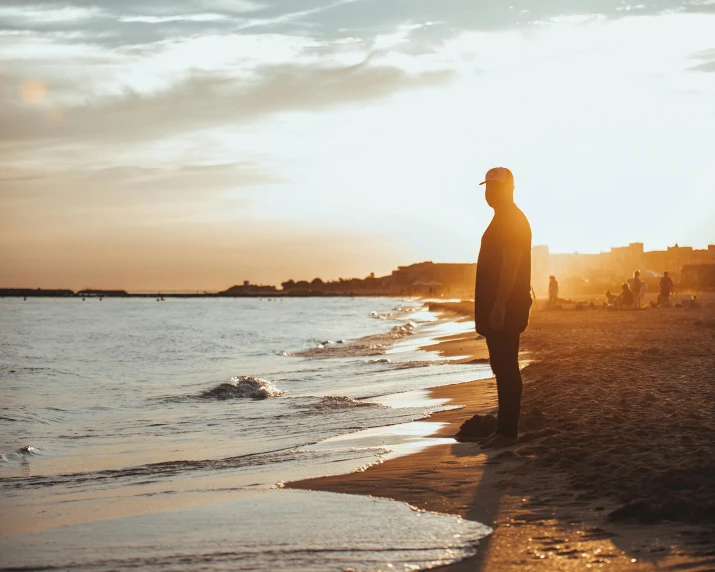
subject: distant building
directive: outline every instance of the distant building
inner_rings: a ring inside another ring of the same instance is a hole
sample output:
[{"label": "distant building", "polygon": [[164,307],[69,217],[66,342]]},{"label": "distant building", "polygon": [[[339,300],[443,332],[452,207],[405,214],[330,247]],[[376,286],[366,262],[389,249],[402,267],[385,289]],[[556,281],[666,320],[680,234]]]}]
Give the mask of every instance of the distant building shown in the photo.
[{"label": "distant building", "polygon": [[74,295],[73,291],[65,289],[49,289],[51,290],[36,288],[38,289],[20,288],[0,288],[0,297],[69,297]]},{"label": "distant building", "polygon": [[390,276],[390,284],[395,294],[406,295],[432,295],[450,297],[473,297],[476,274],[476,264],[456,263],[436,263],[428,261],[406,266],[399,266]]},{"label": "distant building", "polygon": [[90,289],[86,289],[81,291],[77,292],[76,296],[89,297],[124,297],[128,295],[125,290],[104,290]]},{"label": "distant building", "polygon": [[[646,283],[648,292],[656,293],[659,289],[659,280],[667,270],[678,288],[682,277],[684,284],[693,284],[700,288],[709,287],[711,270],[703,265],[715,265],[715,244],[701,250],[676,245],[664,251],[645,251],[643,243],[636,242],[597,254],[563,253],[551,253],[546,245],[535,245],[532,250],[532,284],[538,297],[546,297],[550,274],[556,276],[560,284],[559,297],[582,296],[602,296],[606,290],[619,291],[622,284],[632,277],[634,270],[640,270],[642,282]],[[253,285],[247,280],[218,294],[224,296],[418,296],[469,299],[473,298],[476,275],[476,263],[439,263],[425,261],[415,264],[400,266],[387,276],[377,277],[372,273],[364,278],[342,278],[326,281],[318,277],[311,280],[287,280],[281,284],[281,290],[273,286]]]},{"label": "distant building", "polygon": [[281,284],[283,293],[293,296],[337,295],[342,296],[398,296],[403,295],[410,296],[469,297],[473,296],[476,271],[476,264],[435,263],[428,261],[406,266],[400,266],[388,276],[377,277],[372,273],[363,279],[353,278],[324,281],[318,278],[309,282],[305,280],[288,280]]},{"label": "distant building", "polygon": [[220,296],[256,296],[273,295],[277,293],[277,290],[275,286],[260,285],[253,285],[247,280],[245,280],[242,285],[235,285],[222,292],[217,293]]},{"label": "distant building", "polygon": [[645,266],[650,269],[659,271],[661,273],[667,270],[676,283],[681,281],[683,268],[688,265],[715,264],[715,245],[709,245],[707,249],[694,249],[691,247],[682,247],[677,244],[664,251],[653,251],[645,253]]},{"label": "distant building", "polygon": [[[707,249],[697,249],[675,245],[663,251],[645,251],[643,243],[636,242],[622,247],[614,247],[610,251],[597,254],[562,254],[550,253],[548,246],[534,246],[532,250],[532,283],[537,293],[544,295],[547,289],[549,275],[557,275],[564,296],[593,295],[600,295],[608,288],[613,289],[632,277],[634,270],[640,270],[642,278],[648,286],[649,291],[657,291],[658,282],[664,271],[668,271],[676,285],[686,282],[684,271],[685,266],[715,264],[715,245],[709,245]],[[687,283],[693,283],[692,274],[694,270],[690,268]]]},{"label": "distant building", "polygon": [[715,264],[694,264],[692,265],[685,265],[682,270],[681,284],[683,289],[697,292],[708,291],[715,291]]}]

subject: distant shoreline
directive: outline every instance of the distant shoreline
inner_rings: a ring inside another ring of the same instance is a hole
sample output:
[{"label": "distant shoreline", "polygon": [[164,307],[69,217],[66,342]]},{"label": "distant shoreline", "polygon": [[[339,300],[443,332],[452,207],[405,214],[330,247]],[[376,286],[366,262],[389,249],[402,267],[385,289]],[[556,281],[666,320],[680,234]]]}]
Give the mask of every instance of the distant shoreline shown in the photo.
[{"label": "distant shoreline", "polygon": [[77,295],[34,294],[0,294],[0,298],[65,298],[69,299],[84,298],[153,298],[162,297],[166,299],[171,298],[179,298],[183,299],[190,298],[287,298],[310,298],[314,297],[321,298],[396,298],[405,297],[396,294],[392,295],[388,294],[321,294],[317,293],[309,294],[274,294],[268,295],[250,294],[234,295],[212,294],[129,294],[120,296],[112,295],[89,295],[85,296]]},{"label": "distant shoreline", "polygon": [[396,294],[345,293],[322,293],[318,292],[300,293],[281,292],[269,293],[246,293],[236,294],[214,293],[163,293],[159,290],[155,293],[97,293],[85,294],[62,290],[0,289],[0,298],[32,297],[37,298],[155,298],[159,297],[168,298],[294,298],[317,297],[325,298],[330,297],[369,297],[374,298],[399,297],[402,295]]}]

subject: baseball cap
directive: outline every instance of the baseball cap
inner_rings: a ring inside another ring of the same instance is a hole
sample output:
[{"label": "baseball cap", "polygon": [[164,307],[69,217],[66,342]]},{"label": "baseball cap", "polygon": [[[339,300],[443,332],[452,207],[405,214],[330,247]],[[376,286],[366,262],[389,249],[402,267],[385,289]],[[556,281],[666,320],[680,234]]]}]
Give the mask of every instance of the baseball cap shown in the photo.
[{"label": "baseball cap", "polygon": [[485,180],[479,184],[482,185],[489,181],[494,181],[502,183],[509,183],[513,184],[514,180],[512,172],[508,169],[503,167],[497,167],[489,170],[486,174]]}]

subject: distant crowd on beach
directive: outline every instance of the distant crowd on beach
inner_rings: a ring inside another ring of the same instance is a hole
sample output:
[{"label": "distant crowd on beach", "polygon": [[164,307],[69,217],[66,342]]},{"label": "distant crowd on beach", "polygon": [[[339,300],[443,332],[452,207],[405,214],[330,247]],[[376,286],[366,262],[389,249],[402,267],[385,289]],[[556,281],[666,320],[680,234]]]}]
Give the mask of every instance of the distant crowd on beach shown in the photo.
[{"label": "distant crowd on beach", "polygon": [[[640,277],[640,271],[636,269],[632,278],[622,285],[620,294],[615,295],[608,291],[605,294],[608,306],[619,309],[638,309],[642,306],[642,302],[647,292],[647,285]],[[675,285],[666,270],[660,281],[660,293],[656,302],[652,302],[653,307],[661,306],[666,307],[671,305],[670,299]]]},{"label": "distant crowd on beach", "polygon": [[[609,309],[640,309],[643,305],[644,300],[647,293],[647,283],[641,279],[640,270],[635,270],[631,279],[621,285],[621,293],[615,294],[608,289],[605,293],[605,306]],[[665,271],[659,282],[660,291],[657,299],[648,304],[651,308],[685,305],[692,307],[698,307],[697,296],[693,295],[682,303],[673,303],[675,289],[675,285],[667,270]],[[556,277],[552,275],[549,279],[548,293],[549,297],[548,307],[557,307],[559,300],[558,296],[559,286]]]}]

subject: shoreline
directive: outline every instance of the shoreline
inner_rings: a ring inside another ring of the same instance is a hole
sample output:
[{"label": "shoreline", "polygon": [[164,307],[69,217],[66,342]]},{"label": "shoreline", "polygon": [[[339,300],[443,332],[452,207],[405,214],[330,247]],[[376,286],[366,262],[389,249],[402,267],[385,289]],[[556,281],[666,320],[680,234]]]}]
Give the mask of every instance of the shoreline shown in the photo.
[{"label": "shoreline", "polygon": [[[714,525],[705,517],[671,514],[647,524],[647,510],[641,515],[597,478],[612,471],[611,481],[627,479],[631,465],[643,472],[655,461],[638,457],[652,453],[653,443],[644,443],[621,458],[622,466],[603,464],[613,446],[603,432],[614,427],[598,426],[597,418],[604,413],[595,402],[589,429],[600,436],[583,452],[594,457],[595,466],[585,469],[570,465],[579,461],[563,459],[570,444],[562,438],[570,431],[581,439],[590,435],[567,427],[554,428],[542,420],[545,396],[541,392],[554,389],[548,385],[560,384],[566,397],[571,390],[562,377],[582,379],[592,365],[599,380],[606,379],[609,371],[595,370],[600,356],[589,345],[597,337],[607,343],[611,335],[639,334],[657,337],[646,342],[645,355],[632,356],[649,381],[657,352],[658,332],[664,323],[686,332],[694,324],[702,324],[701,346],[695,348],[692,362],[699,366],[698,374],[707,378],[708,348],[715,347],[711,326],[714,313],[710,309],[653,311],[641,313],[584,312],[533,312],[532,326],[523,337],[521,360],[532,360],[523,371],[525,389],[522,412],[521,442],[517,447],[484,452],[474,443],[458,443],[450,438],[465,419],[496,408],[496,390],[493,378],[428,389],[430,397],[466,407],[433,414],[428,421],[444,423],[432,436],[446,439],[444,444],[431,445],[416,453],[396,457],[358,473],[287,483],[285,487],[390,498],[424,510],[455,515],[490,526],[495,532],[481,542],[476,556],[438,569],[446,571],[532,569],[571,570],[577,567],[606,567],[617,570],[649,570],[676,567],[701,571],[715,566]],[[438,344],[421,348],[448,357],[461,356],[460,362],[485,359],[486,346],[472,334],[441,337]],[[455,320],[469,320],[469,304],[453,303],[429,308],[449,314]],[[580,347],[566,346],[561,336],[568,336],[569,328],[581,330]],[[657,467],[663,477],[683,463],[675,454],[669,466]],[[685,422],[685,433],[678,437],[687,445],[693,431]],[[632,363],[615,361],[628,375],[633,376]],[[647,332],[639,332],[639,315],[649,322]],[[613,391],[627,391],[633,388],[618,384]],[[576,483],[574,474],[588,482]],[[697,462],[690,472],[697,474]]]},{"label": "shoreline", "polygon": [[[471,553],[472,542],[489,532],[475,523],[418,514],[393,502],[280,489],[280,481],[354,470],[379,459],[383,449],[329,444],[321,451],[311,445],[344,435],[354,438],[363,427],[407,427],[406,421],[420,418],[434,403],[415,392],[416,405],[400,411],[356,401],[459,379],[459,371],[444,365],[433,369],[408,362],[422,336],[410,336],[413,321],[433,324],[434,316],[414,303],[385,299],[297,302],[285,308],[252,308],[250,313],[238,308],[230,314],[215,303],[209,308],[153,305],[147,311],[109,312],[102,320],[88,319],[62,302],[52,302],[51,312],[26,309],[19,300],[9,323],[29,332],[8,355],[4,427],[9,427],[1,452],[17,452],[8,464],[0,458],[2,498],[0,568],[106,568],[153,567],[333,570],[341,567],[368,570],[391,561],[398,569],[447,562]],[[262,375],[286,390],[288,399],[244,399],[236,392],[221,393],[228,378],[239,373]],[[279,350],[320,346],[327,360],[294,358]],[[282,323],[265,334],[261,328],[280,312]],[[351,347],[343,359],[330,359],[331,352]],[[103,408],[86,407],[86,390]],[[65,339],[68,328],[77,334],[61,345],[47,343]],[[345,334],[351,339],[326,344],[318,340],[337,340]],[[382,355],[393,350],[391,366]],[[407,435],[405,441],[421,441],[421,436]],[[40,359],[46,368],[31,369]],[[486,367],[466,367],[474,373]],[[434,425],[425,423],[427,436]]]}]

